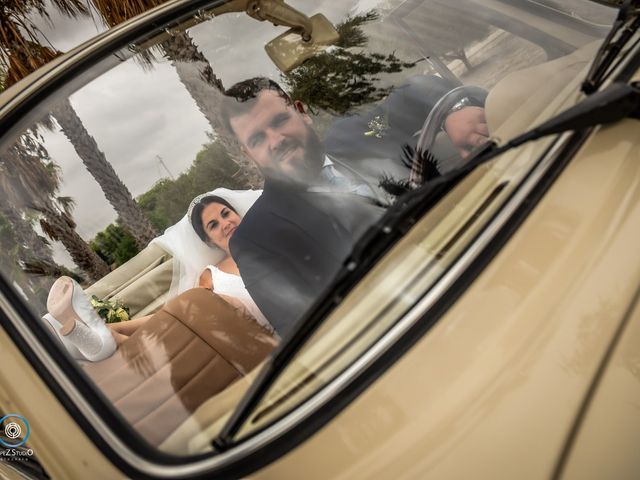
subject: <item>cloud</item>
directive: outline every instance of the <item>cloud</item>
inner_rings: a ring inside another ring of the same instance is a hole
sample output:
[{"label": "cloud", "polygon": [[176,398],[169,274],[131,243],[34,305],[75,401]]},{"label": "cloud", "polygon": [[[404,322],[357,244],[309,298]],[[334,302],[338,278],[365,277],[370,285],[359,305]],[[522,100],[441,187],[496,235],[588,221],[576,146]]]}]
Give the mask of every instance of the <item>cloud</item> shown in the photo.
[{"label": "cloud", "polygon": [[89,40],[101,32],[106,30],[106,27],[97,19],[91,16],[80,16],[72,18],[62,15],[48,0],[47,12],[51,20],[35,15],[30,18],[43,34],[44,39],[56,49],[60,51],[65,52]]},{"label": "cloud", "polygon": [[[123,62],[117,61],[112,56],[105,60],[116,65],[82,86],[70,96],[70,101],[86,128],[122,180],[134,196],[141,195],[167,174],[157,158],[162,159],[175,176],[189,167],[206,141],[210,126],[179,79],[175,69],[168,61],[159,58],[151,69],[144,69],[131,58]],[[258,22],[244,14],[228,14],[191,28],[190,32],[195,42],[226,86],[252,76],[263,75],[279,81],[280,74],[264,52],[264,44],[286,29],[264,22]],[[74,215],[80,235],[87,240],[115,220],[116,214],[105,198],[100,187],[86,169],[71,145],[61,131],[44,133],[46,149],[62,171],[61,194],[73,197],[76,204]],[[90,17],[68,19],[50,7],[51,24],[39,18],[34,20],[51,44],[58,50],[66,51],[105,30],[100,22]],[[306,0],[295,6],[308,13],[323,11],[333,21],[338,21],[349,12],[353,2],[317,2]],[[62,260],[64,256],[57,247],[56,258]],[[239,32],[250,32],[250,36]]]},{"label": "cloud", "polygon": [[[152,71],[145,71],[133,62],[125,62],[85,86],[70,97],[71,103],[82,122],[118,175],[135,197],[142,194],[167,173],[159,168],[158,154],[175,176],[187,169],[207,139],[206,134],[210,129],[204,117],[197,109],[194,102],[178,79],[174,69],[167,63],[158,64]],[[62,169],[62,194],[72,196],[76,201],[75,216],[80,234],[85,238],[91,237],[115,219],[116,215],[104,198],[100,187],[91,176],[65,136],[60,131],[45,134],[45,145],[53,159]]]}]

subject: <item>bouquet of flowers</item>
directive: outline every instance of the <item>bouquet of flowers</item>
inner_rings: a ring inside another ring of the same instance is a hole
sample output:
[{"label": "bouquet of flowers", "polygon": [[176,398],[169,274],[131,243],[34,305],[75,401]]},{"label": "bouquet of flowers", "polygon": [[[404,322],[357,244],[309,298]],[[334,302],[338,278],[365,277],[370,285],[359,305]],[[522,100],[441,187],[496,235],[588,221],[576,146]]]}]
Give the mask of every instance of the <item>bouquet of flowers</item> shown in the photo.
[{"label": "bouquet of flowers", "polygon": [[100,300],[97,296],[93,295],[91,298],[91,303],[94,309],[96,310],[100,317],[104,319],[106,323],[117,323],[123,321],[127,321],[130,319],[129,312],[129,308],[125,306],[118,300]]}]

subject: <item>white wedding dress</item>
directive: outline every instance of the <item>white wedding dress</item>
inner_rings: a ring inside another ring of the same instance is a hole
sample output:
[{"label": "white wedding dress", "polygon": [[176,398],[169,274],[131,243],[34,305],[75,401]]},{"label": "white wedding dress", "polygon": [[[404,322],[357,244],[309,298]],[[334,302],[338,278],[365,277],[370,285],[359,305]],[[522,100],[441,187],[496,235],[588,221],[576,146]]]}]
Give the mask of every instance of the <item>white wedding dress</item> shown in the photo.
[{"label": "white wedding dress", "polygon": [[[197,285],[199,277],[207,265],[216,265],[225,258],[226,254],[220,249],[207,244],[200,239],[191,225],[188,212],[180,221],[167,229],[164,234],[154,239],[151,243],[158,246],[173,256],[173,269],[172,280],[169,292],[169,298],[174,298],[183,292]],[[219,188],[196,197],[192,202],[192,206],[201,196],[213,195],[218,196],[228,201],[234,208],[240,217],[244,216],[249,209],[262,193],[262,190],[248,190],[236,191],[223,188]]]},{"label": "white wedding dress", "polygon": [[232,205],[240,217],[243,217],[262,193],[262,190],[247,190],[237,191],[224,188],[219,188],[201,195],[193,200],[187,214],[177,223],[166,230],[164,234],[151,242],[173,255],[173,275],[168,298],[173,298],[185,291],[198,285],[200,276],[205,268],[211,270],[214,288],[213,292],[227,297],[232,304],[237,298],[236,306],[244,307],[256,320],[260,324],[266,327],[269,331],[274,332],[273,328],[252,299],[239,276],[223,272],[214,266],[224,259],[226,255],[222,250],[205,243],[197,235],[190,222],[190,212],[192,207],[203,196],[215,195],[224,199]]},{"label": "white wedding dress", "polygon": [[273,333],[274,329],[259,309],[249,294],[240,276],[228,273],[221,270],[215,266],[210,265],[205,267],[211,272],[212,276],[213,287],[212,291],[217,294],[235,298],[240,301],[249,313],[255,318],[258,323]]}]

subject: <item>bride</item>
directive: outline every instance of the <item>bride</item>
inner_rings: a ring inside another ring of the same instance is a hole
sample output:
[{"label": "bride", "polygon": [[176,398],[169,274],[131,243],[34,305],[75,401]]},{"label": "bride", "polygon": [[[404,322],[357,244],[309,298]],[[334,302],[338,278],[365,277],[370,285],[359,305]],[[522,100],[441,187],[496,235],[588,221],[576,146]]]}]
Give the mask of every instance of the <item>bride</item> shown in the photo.
[{"label": "bride", "polygon": [[[238,268],[229,251],[229,241],[246,213],[260,195],[261,191],[236,191],[220,188],[196,197],[192,202],[187,213],[181,220],[152,242],[171,254],[173,258],[173,276],[170,291],[170,299],[192,288],[206,288],[224,298],[227,302],[251,315],[259,324],[273,334],[274,330],[250,296],[240,276]],[[111,356],[116,348],[149,319],[152,315],[106,326],[103,321],[95,312],[78,284],[68,277],[61,277],[52,285],[47,305],[50,313],[44,317],[52,326],[66,347],[76,358],[99,361]]]}]

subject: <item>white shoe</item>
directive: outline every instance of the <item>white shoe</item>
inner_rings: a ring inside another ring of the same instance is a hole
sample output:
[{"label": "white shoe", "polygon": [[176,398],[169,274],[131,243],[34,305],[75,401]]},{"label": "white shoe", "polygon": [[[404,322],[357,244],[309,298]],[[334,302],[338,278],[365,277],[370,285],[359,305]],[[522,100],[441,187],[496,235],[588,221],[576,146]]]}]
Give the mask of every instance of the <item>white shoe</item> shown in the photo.
[{"label": "white shoe", "polygon": [[67,337],[63,336],[60,332],[62,325],[59,321],[54,318],[50,313],[46,313],[42,318],[50,329],[54,334],[60,341],[69,353],[73,359],[77,360],[86,361],[87,359],[78,349],[75,344],[68,340]]},{"label": "white shoe", "polygon": [[116,344],[114,338],[102,319],[95,311],[79,285],[72,278],[63,276],[57,279],[50,290],[47,302],[48,311],[60,326],[59,329],[54,328],[61,338],[66,347],[70,343],[88,360],[94,362],[100,361],[111,356],[116,349]]}]

